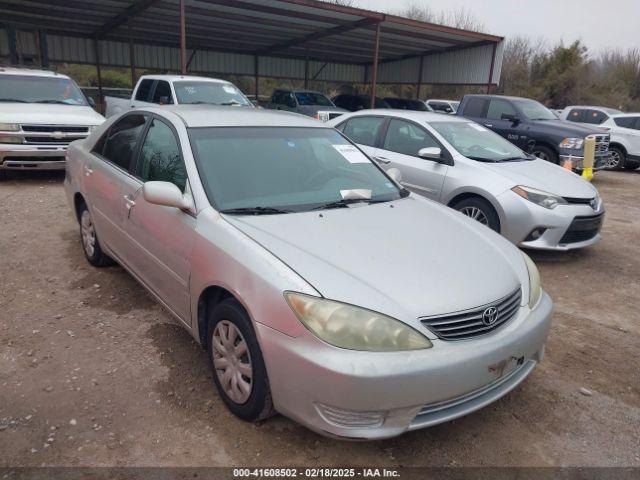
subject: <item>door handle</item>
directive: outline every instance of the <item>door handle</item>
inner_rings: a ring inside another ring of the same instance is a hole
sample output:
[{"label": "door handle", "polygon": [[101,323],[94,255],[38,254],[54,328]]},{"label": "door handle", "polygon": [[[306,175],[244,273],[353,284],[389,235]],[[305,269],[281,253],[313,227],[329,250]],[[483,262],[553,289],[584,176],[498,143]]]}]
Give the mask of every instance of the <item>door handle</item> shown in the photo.
[{"label": "door handle", "polygon": [[135,203],[134,198],[130,195],[124,195],[124,198],[126,203],[126,207],[129,211],[134,205],[135,207]]},{"label": "door handle", "polygon": [[384,157],[377,156],[373,156],[374,160],[378,161],[379,162],[384,164],[388,164],[392,161]]},{"label": "door handle", "polygon": [[493,128],[493,124],[485,123],[484,125],[489,128]]},{"label": "door handle", "polygon": [[89,165],[84,165],[84,168],[85,176],[89,176],[93,173],[93,169],[88,166]]}]

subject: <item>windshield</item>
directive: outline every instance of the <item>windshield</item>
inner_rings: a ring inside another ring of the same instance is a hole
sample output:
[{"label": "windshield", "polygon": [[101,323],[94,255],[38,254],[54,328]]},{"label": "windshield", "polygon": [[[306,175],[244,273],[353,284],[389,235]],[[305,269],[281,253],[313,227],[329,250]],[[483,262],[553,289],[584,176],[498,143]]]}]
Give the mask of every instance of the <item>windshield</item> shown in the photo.
[{"label": "windshield", "polygon": [[514,100],[514,102],[519,108],[526,117],[530,120],[553,120],[557,119],[557,115],[556,115],[550,110],[539,102],[532,100]]},{"label": "windshield", "polygon": [[389,201],[401,198],[401,192],[367,157],[335,130],[326,128],[274,127],[218,127],[214,128],[190,128],[189,134],[198,170],[209,198],[218,210],[265,208],[292,211],[306,211],[343,198],[340,190],[365,189],[371,191],[371,201]]},{"label": "windshield", "polygon": [[86,98],[78,86],[71,79],[60,77],[42,77],[27,75],[0,75],[0,102],[41,103],[64,104],[78,106],[84,106],[88,105]]},{"label": "windshield", "polygon": [[460,103],[461,102],[456,101],[452,101],[454,102],[451,102],[452,107],[457,111],[459,107]]},{"label": "windshield", "polygon": [[469,122],[433,122],[428,124],[437,131],[456,150],[465,157],[479,161],[496,162],[506,161],[527,158],[527,154],[499,135],[475,123]]},{"label": "windshield", "polygon": [[254,106],[233,84],[201,81],[175,81],[174,84],[175,93],[179,104],[200,104],[231,105],[236,104],[244,106]]},{"label": "windshield", "polygon": [[327,97],[319,93],[313,92],[296,92],[295,95],[299,105],[304,106],[318,105],[323,106],[328,106],[333,107],[334,105]]}]

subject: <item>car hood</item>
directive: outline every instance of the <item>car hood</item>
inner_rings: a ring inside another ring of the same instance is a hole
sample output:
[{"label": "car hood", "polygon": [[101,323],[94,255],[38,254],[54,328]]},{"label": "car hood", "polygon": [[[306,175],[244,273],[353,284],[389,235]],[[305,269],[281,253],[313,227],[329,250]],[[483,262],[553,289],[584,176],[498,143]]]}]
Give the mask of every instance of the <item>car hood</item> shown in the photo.
[{"label": "car hood", "polygon": [[300,275],[324,297],[364,307],[393,316],[410,324],[418,325],[418,317],[448,313],[476,307],[501,298],[523,284],[523,299],[528,298],[528,276],[521,252],[505,239],[487,228],[448,208],[430,201],[412,196],[394,202],[312,212],[277,215],[249,216],[224,216],[227,220],[272,253]]},{"label": "car hood", "polygon": [[75,125],[79,126],[92,125],[99,125],[106,119],[88,106],[78,106],[54,104],[5,103],[0,103],[0,122],[5,123],[30,124],[59,125]]},{"label": "car hood", "polygon": [[597,194],[597,190],[588,182],[578,175],[570,171],[544,160],[537,159],[532,161],[524,161],[493,163],[486,164],[486,168],[494,172],[498,173],[512,181],[516,185],[527,186],[565,197],[582,198],[592,198]]},{"label": "car hood", "polygon": [[583,125],[558,119],[556,120],[544,120],[542,121],[538,120],[530,121],[530,124],[534,125],[544,131],[551,131],[558,135],[563,135],[569,138],[572,136],[579,138],[585,137],[589,135],[607,133],[605,129],[592,125]]}]

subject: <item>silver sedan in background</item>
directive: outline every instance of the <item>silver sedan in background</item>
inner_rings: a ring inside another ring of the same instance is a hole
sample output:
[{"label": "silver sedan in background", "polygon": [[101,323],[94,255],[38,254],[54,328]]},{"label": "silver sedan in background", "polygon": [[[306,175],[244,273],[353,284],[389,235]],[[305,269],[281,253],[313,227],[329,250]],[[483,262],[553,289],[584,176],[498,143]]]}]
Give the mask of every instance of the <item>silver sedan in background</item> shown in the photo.
[{"label": "silver sedan in background", "polygon": [[517,387],[543,358],[553,305],[542,289],[535,264],[507,240],[477,223],[405,190],[336,130],[310,118],[288,113],[202,106],[170,106],[135,110],[109,120],[86,140],[71,144],[65,187],[69,203],[79,223],[84,254],[93,266],[104,266],[115,260],[145,286],[208,351],[216,388],[227,407],[242,420],[257,421],[279,412],[322,434],[358,439],[383,438],[457,418],[489,404]]},{"label": "silver sedan in background", "polygon": [[478,124],[467,119],[424,112],[388,110],[363,111],[344,115],[329,122],[356,143],[385,169],[396,168],[401,172],[401,183],[407,188],[421,195],[449,206],[461,212],[499,232],[515,244],[526,248],[564,250],[586,247],[600,241],[600,232],[604,216],[604,206],[594,186],[570,171],[527,154],[497,134]]}]

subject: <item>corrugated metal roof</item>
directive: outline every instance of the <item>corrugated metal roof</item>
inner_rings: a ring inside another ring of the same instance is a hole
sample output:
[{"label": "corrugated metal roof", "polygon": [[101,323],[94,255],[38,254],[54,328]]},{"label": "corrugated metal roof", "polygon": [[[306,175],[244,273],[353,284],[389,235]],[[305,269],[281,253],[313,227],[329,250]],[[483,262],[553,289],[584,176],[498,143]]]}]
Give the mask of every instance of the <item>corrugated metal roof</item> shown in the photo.
[{"label": "corrugated metal roof", "polygon": [[[501,37],[422,22],[391,15],[311,0],[186,0],[186,34],[188,51],[196,50],[189,68],[203,72],[254,74],[254,55],[260,56],[260,75],[293,78],[304,78],[304,60],[308,59],[323,67],[317,78],[342,81],[363,81],[366,66],[371,64],[376,26],[380,25],[379,61],[380,65],[379,82],[417,82],[419,57],[424,55],[423,82],[477,83],[468,79],[488,81],[494,45],[501,42]],[[95,62],[93,41],[98,40],[101,63],[106,65],[129,66],[129,41],[135,42],[136,67],[160,70],[179,70],[179,0],[0,0],[0,19],[18,30],[19,51],[36,55],[38,48],[36,36],[28,34],[27,29],[46,29],[51,60],[86,63]],[[496,83],[499,78],[502,50],[500,46],[497,52],[493,78]],[[1,46],[2,55],[7,55],[7,47]]]}]

